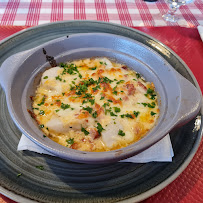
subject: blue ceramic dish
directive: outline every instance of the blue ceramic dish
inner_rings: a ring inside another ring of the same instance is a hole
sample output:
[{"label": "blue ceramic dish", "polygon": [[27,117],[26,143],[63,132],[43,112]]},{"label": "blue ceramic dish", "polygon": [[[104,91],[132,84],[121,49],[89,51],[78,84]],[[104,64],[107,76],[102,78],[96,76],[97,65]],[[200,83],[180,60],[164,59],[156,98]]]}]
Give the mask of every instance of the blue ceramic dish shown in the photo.
[{"label": "blue ceramic dish", "polygon": [[[7,103],[10,114],[13,120],[22,133],[34,142],[46,150],[55,155],[65,159],[77,162],[94,164],[115,162],[135,155],[150,147],[161,139],[170,131],[174,128],[186,123],[196,116],[200,109],[201,105],[201,95],[194,85],[187,80],[171,67],[171,65],[155,51],[137,41],[117,35],[101,33],[90,33],[86,34],[76,34],[59,38],[46,43],[33,49],[18,53],[8,58],[2,65],[0,69],[0,82],[6,94]],[[84,152],[64,147],[56,143],[49,139],[43,137],[43,134],[30,116],[26,109],[31,109],[30,96],[34,94],[36,87],[39,83],[37,76],[51,65],[48,63],[43,50],[46,50],[47,55],[53,56],[57,63],[81,58],[103,56],[115,59],[119,62],[123,63],[143,75],[146,80],[153,82],[159,95],[160,115],[157,125],[140,141],[122,149],[106,152]]]}]

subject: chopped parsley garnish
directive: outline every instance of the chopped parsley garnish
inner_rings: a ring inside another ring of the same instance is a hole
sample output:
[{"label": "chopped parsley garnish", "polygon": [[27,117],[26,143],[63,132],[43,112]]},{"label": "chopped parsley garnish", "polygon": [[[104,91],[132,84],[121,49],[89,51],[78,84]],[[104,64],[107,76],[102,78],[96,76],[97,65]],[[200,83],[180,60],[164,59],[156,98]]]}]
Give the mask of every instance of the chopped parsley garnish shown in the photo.
[{"label": "chopped parsley garnish", "polygon": [[84,108],[82,109],[87,111],[91,114],[93,110],[93,108],[89,107],[82,107]]},{"label": "chopped parsley garnish", "polygon": [[137,78],[141,78],[141,75],[138,73],[136,73],[136,76]]},{"label": "chopped parsley garnish", "polygon": [[156,114],[155,112],[151,111],[151,114],[152,116]]},{"label": "chopped parsley garnish", "polygon": [[147,105],[147,103],[141,103],[145,108]]},{"label": "chopped parsley garnish", "polygon": [[147,90],[147,94],[151,94],[155,91],[151,89],[149,87]]},{"label": "chopped parsley garnish", "polygon": [[116,90],[117,86],[117,85],[112,89],[115,90]]},{"label": "chopped parsley garnish", "polygon": [[113,107],[115,112],[117,113],[121,111],[119,107]]},{"label": "chopped parsley garnish", "polygon": [[62,109],[64,110],[70,108],[70,106],[71,105],[62,103],[61,106]]},{"label": "chopped parsley garnish", "polygon": [[58,110],[56,110],[54,111],[59,112],[59,109],[56,109]]},{"label": "chopped parsley garnish", "polygon": [[79,91],[74,94],[81,95],[82,95],[82,92],[80,91]]},{"label": "chopped parsley garnish", "polygon": [[110,113],[110,115],[112,116],[116,116],[118,115],[114,114],[111,110]]},{"label": "chopped parsley garnish", "polygon": [[113,91],[113,94],[116,95],[117,95],[118,92],[117,91]]},{"label": "chopped parsley garnish", "polygon": [[150,99],[154,100],[156,96],[156,95],[153,89],[149,88],[148,87],[147,92],[145,95],[147,98],[149,94],[150,97],[151,95]]},{"label": "chopped parsley garnish", "polygon": [[88,103],[88,100],[83,100],[82,104]]},{"label": "chopped parsley garnish", "polygon": [[84,97],[82,98],[91,98],[93,96],[89,93],[86,93]]},{"label": "chopped parsley garnish", "polygon": [[41,170],[44,170],[44,167],[40,165],[41,166],[37,166],[35,167]]},{"label": "chopped parsley garnish", "polygon": [[60,62],[60,67],[64,68],[62,67],[68,67],[67,64],[61,63]]},{"label": "chopped parsley garnish", "polygon": [[85,135],[88,135],[89,133],[86,129],[82,127],[81,130]]},{"label": "chopped parsley garnish", "polygon": [[102,100],[106,97],[103,96],[99,99]]},{"label": "chopped parsley garnish", "polygon": [[116,83],[117,84],[124,83],[125,81],[126,80],[121,80]]},{"label": "chopped parsley garnish", "polygon": [[44,125],[42,124],[38,126],[41,128],[44,128]]},{"label": "chopped parsley garnish", "polygon": [[67,143],[71,145],[74,144],[74,138],[68,138],[70,139],[66,140]]},{"label": "chopped parsley garnish", "polygon": [[95,111],[92,115],[93,118],[96,118],[97,116],[97,112]]},{"label": "chopped parsley garnish", "polygon": [[147,104],[149,108],[155,108],[155,104],[156,106],[155,102],[150,103],[152,104],[149,103]]},{"label": "chopped parsley garnish", "polygon": [[91,104],[92,106],[95,102],[95,99],[89,99],[89,101]]},{"label": "chopped parsley garnish", "polygon": [[104,130],[105,130],[100,123],[97,123],[97,129],[100,136],[102,134],[100,133]]},{"label": "chopped parsley garnish", "polygon": [[[112,112],[112,107],[109,107],[109,109],[106,109],[108,108],[106,107],[111,105],[109,103],[105,103],[101,106],[103,106],[105,110],[105,115],[107,115],[107,113],[110,113],[111,116],[116,116],[118,115],[114,114],[113,110]],[[120,108],[116,107],[113,107],[115,112],[118,113],[116,112],[120,112]]]},{"label": "chopped parsley garnish", "polygon": [[[108,112],[111,113],[112,112],[111,116],[113,116],[113,112],[111,111],[111,107],[108,109],[107,110],[107,106],[110,106],[110,104],[109,103],[105,103],[101,106],[103,106],[105,110],[105,116]],[[116,116],[117,116],[117,115],[116,114]]]},{"label": "chopped parsley garnish", "polygon": [[99,89],[100,89],[100,85],[95,86],[97,87],[92,88],[92,89],[94,92]]},{"label": "chopped parsley garnish", "polygon": [[40,110],[39,115],[44,115],[46,113],[42,110]]},{"label": "chopped parsley garnish", "polygon": [[118,135],[123,136],[125,136],[125,133],[121,130],[119,129]]},{"label": "chopped parsley garnish", "polygon": [[106,101],[112,102],[113,102],[113,101],[109,99]]},{"label": "chopped parsley garnish", "polygon": [[47,137],[44,133],[43,136],[44,138]]},{"label": "chopped parsley garnish", "polygon": [[137,117],[139,117],[137,116],[141,113],[139,111],[135,111],[133,112],[136,118]]},{"label": "chopped parsley garnish", "polygon": [[101,78],[99,77],[100,78],[96,81],[96,85],[97,84],[101,83]]},{"label": "chopped parsley garnish", "polygon": [[154,100],[156,95],[157,94],[152,94],[150,99]]},{"label": "chopped parsley garnish", "polygon": [[68,74],[73,75],[74,73],[75,72],[71,69],[67,69],[67,73],[70,73]]},{"label": "chopped parsley garnish", "polygon": [[102,83],[112,83],[114,81],[112,80],[107,77],[103,77],[105,78],[101,78],[103,79]]},{"label": "chopped parsley garnish", "polygon": [[80,79],[82,78],[82,76],[79,72],[78,74]]},{"label": "chopped parsley garnish", "polygon": [[63,97],[65,94],[66,93],[62,93]]},{"label": "chopped parsley garnish", "polygon": [[79,84],[79,90],[82,92],[86,92],[88,88],[86,84],[81,85],[83,84]]},{"label": "chopped parsley garnish", "polygon": [[74,90],[76,88],[70,84],[69,83],[70,87],[70,90]]},{"label": "chopped parsley garnish", "polygon": [[[148,103],[141,103],[144,107],[148,106],[150,108],[155,108],[156,105],[155,102],[150,103],[152,104]],[[138,104],[140,104],[139,102]]]},{"label": "chopped parsley garnish", "polygon": [[89,82],[90,86],[92,84],[94,84],[98,82],[93,80],[95,79],[91,78],[90,77]]},{"label": "chopped parsley garnish", "polygon": [[44,95],[41,101],[41,103],[37,104],[39,106],[44,105],[45,100],[45,96]]},{"label": "chopped parsley garnish", "polygon": [[125,118],[124,117],[133,119],[133,116],[131,114],[127,113],[128,114],[123,114],[122,113],[121,118]]},{"label": "chopped parsley garnish", "polygon": [[106,107],[107,106],[111,105],[109,103],[105,103],[102,105],[105,109]]},{"label": "chopped parsley garnish", "polygon": [[82,104],[84,104],[90,102],[92,106],[93,104],[94,106],[95,100],[96,99],[86,99],[88,100],[83,100]]},{"label": "chopped parsley garnish", "polygon": [[104,63],[100,61],[100,64],[102,64]]},{"label": "chopped parsley garnish", "polygon": [[49,77],[47,76],[46,76],[42,79],[47,79]]},{"label": "chopped parsley garnish", "polygon": [[81,79],[82,77],[82,76],[79,72],[76,65],[74,64],[67,64],[69,65],[65,64],[62,66],[64,69],[62,73],[62,75],[66,74],[67,73],[71,75],[74,75],[78,73],[78,75]]},{"label": "chopped parsley garnish", "polygon": [[58,76],[54,78],[57,80],[62,81],[62,78],[58,75]]},{"label": "chopped parsley garnish", "polygon": [[136,81],[138,80],[134,79],[132,80]]},{"label": "chopped parsley garnish", "polygon": [[125,113],[125,117],[133,119],[133,116],[132,115],[127,113],[126,115]]},{"label": "chopped parsley garnish", "polygon": [[92,70],[96,70],[97,67],[93,67],[95,68],[89,68]]}]

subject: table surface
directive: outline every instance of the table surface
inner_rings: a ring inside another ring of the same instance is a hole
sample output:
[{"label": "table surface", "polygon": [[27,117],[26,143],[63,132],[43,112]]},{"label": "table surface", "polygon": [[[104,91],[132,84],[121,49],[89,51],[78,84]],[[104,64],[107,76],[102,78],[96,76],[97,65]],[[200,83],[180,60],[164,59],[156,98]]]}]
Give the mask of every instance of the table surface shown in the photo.
[{"label": "table surface", "polygon": [[34,26],[45,23],[66,20],[92,20],[103,21],[120,24],[131,27],[134,26],[175,26],[179,25],[189,27],[196,27],[200,24],[203,24],[203,0],[194,0],[194,2],[181,7],[177,12],[181,19],[178,23],[165,22],[162,17],[168,10],[168,4],[163,0],[159,0],[155,2],[146,2],[143,0],[0,0],[0,25]]},{"label": "table surface", "polygon": [[[198,32],[196,28],[186,28],[176,27],[134,27],[137,29],[149,34],[164,43],[174,51],[182,58],[192,71],[198,82],[203,93],[203,82],[202,78],[203,68],[202,70],[203,58],[202,56],[203,52],[203,44],[201,40]],[[178,178],[165,188],[156,194],[144,201],[142,201],[146,203],[151,202],[178,202],[184,203],[203,202],[203,140],[196,154],[191,162],[188,166]],[[14,33],[27,28],[22,26],[0,26],[0,40]],[[1,195],[0,198],[0,203],[12,203],[13,201]]]},{"label": "table surface", "polygon": [[[0,40],[1,40],[29,26],[34,26],[45,23],[66,20],[92,20],[116,23],[130,27],[137,26],[136,28],[156,38],[165,44],[177,53],[187,64],[195,76],[203,92],[202,68],[203,60],[203,44],[196,28],[199,25],[203,24],[203,0],[196,0],[192,3],[180,7],[176,14],[181,18],[177,23],[172,23],[164,21],[162,17],[168,10],[168,4],[165,3],[165,0],[159,0],[156,2],[146,2],[142,0],[0,0]],[[184,203],[203,202],[203,142],[201,142],[199,149],[189,165],[178,178],[165,188],[158,193],[142,202],[178,202]],[[0,203],[13,203],[13,201],[0,194]],[[184,27],[189,27],[190,29],[177,27],[178,25]]]}]

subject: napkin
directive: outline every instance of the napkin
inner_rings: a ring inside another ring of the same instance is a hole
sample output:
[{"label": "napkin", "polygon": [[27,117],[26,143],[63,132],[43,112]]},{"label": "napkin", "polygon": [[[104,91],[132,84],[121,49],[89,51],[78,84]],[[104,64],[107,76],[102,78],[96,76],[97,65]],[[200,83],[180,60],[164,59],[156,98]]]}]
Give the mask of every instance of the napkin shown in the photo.
[{"label": "napkin", "polygon": [[[146,150],[139,154],[127,159],[120,161],[123,162],[141,163],[154,162],[152,161],[159,162],[171,162],[174,155],[171,143],[169,134],[167,134],[164,138]],[[19,151],[23,150],[27,150],[35,152],[42,154],[46,154],[54,156],[56,156],[43,149],[37,145],[29,139],[24,135],[22,135],[19,143],[17,149]]]},{"label": "napkin", "polygon": [[197,28],[199,32],[200,36],[203,42],[203,26],[199,25]]}]

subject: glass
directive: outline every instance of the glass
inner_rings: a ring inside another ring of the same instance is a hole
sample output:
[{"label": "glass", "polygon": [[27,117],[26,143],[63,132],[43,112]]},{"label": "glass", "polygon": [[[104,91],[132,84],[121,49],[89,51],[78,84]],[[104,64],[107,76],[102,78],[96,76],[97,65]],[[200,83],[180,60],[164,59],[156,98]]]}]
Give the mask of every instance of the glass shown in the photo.
[{"label": "glass", "polygon": [[164,14],[162,17],[167,21],[173,22],[177,22],[179,19],[179,17],[175,15],[176,11],[178,10],[181,5],[185,5],[186,4],[191,3],[195,0],[166,0],[167,3],[169,3],[169,9],[168,13]]}]

